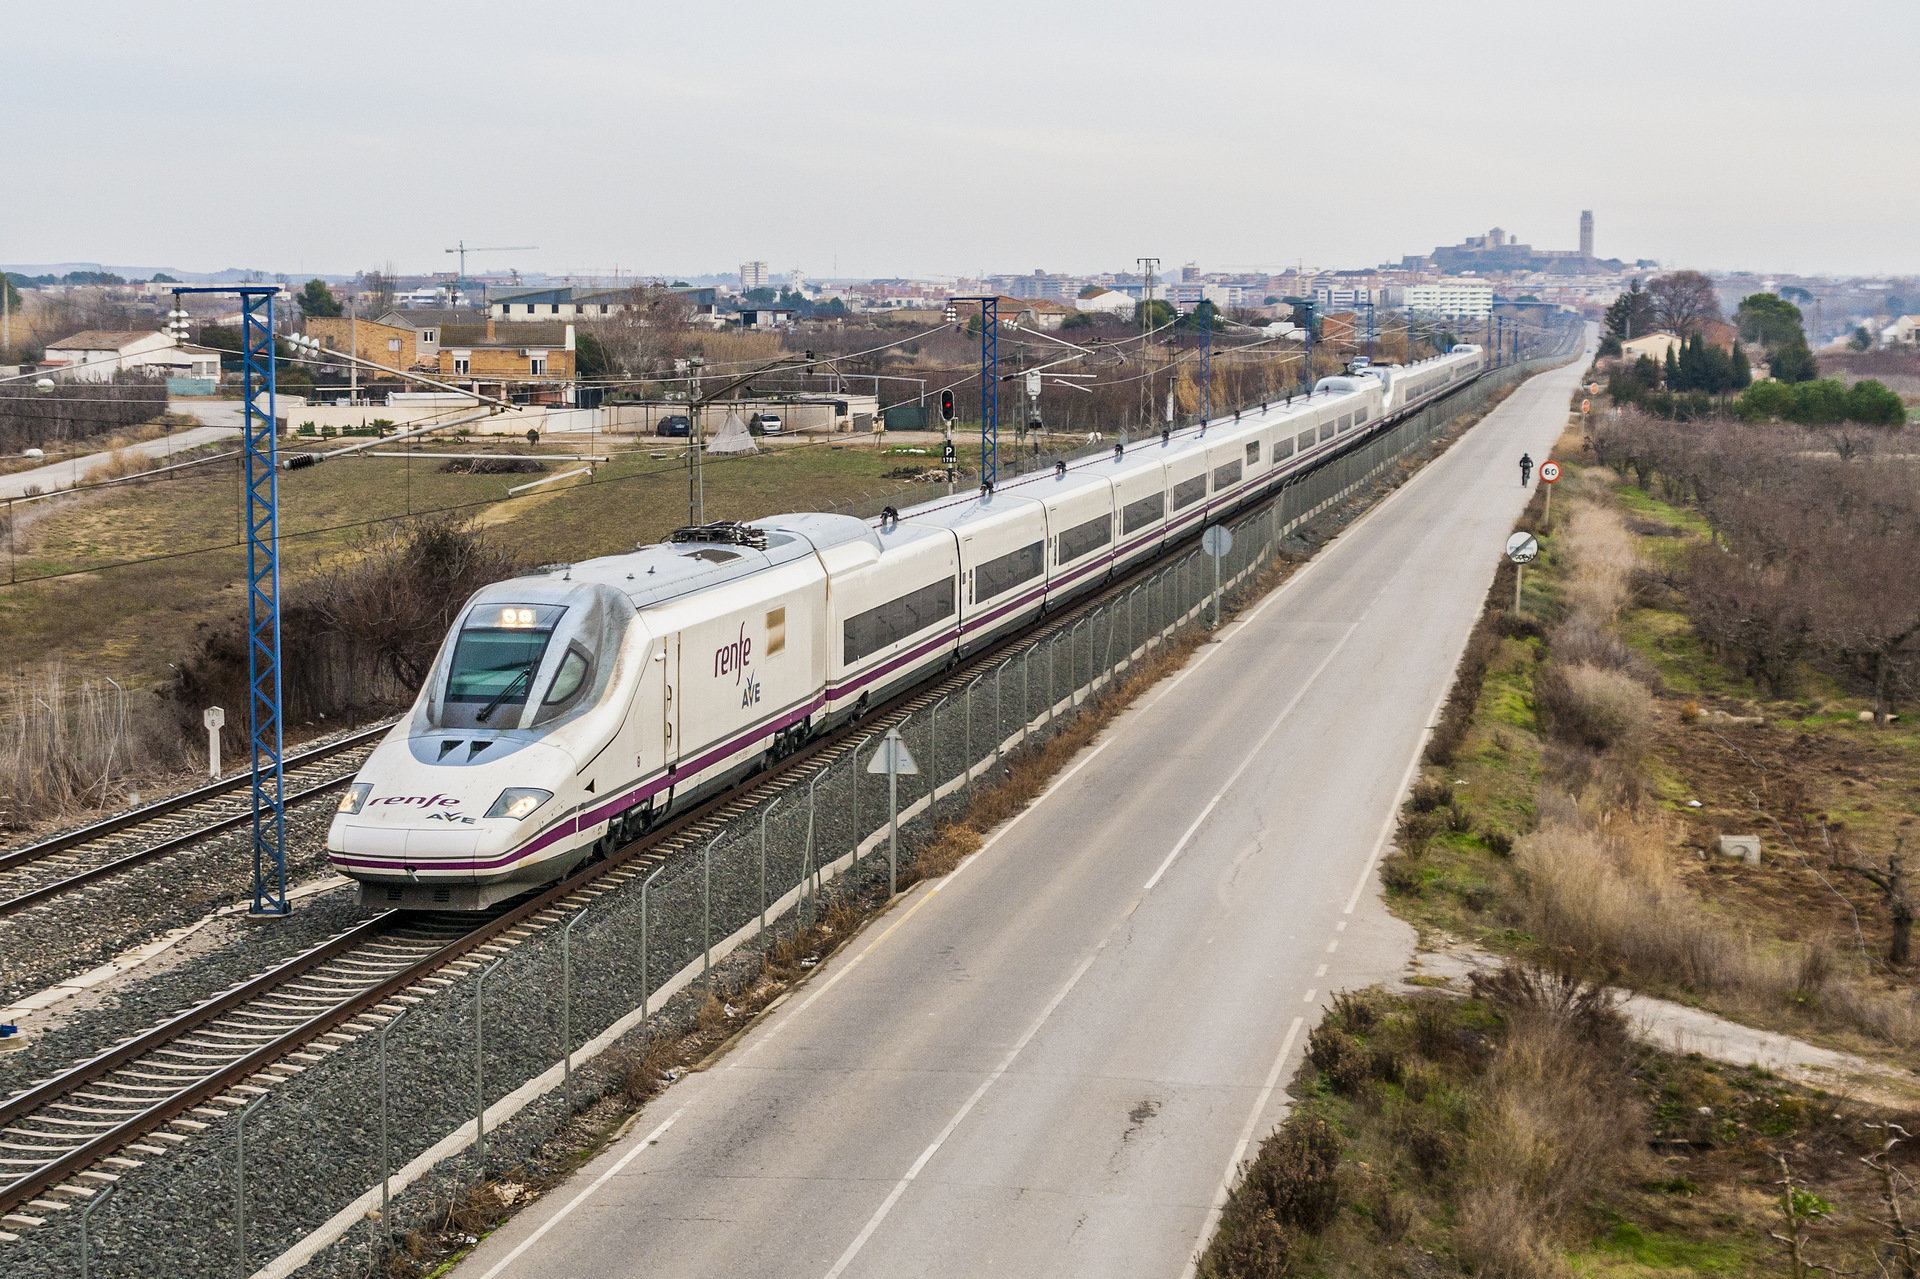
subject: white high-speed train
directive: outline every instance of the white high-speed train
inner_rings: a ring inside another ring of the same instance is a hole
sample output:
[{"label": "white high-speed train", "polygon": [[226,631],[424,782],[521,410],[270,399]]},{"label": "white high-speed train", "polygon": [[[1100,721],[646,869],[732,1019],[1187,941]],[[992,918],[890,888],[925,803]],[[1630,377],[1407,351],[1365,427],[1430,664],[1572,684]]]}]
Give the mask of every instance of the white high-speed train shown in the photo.
[{"label": "white high-speed train", "polygon": [[797,514],[679,531],[673,541],[490,584],[467,601],[412,709],[370,756],[342,800],[328,832],[332,864],[359,882],[364,903],[475,910],[552,880],[830,728],[1240,507],[1262,498],[1352,434],[1479,373],[1482,349],[1457,345],[1446,355],[1405,367],[1370,367],[1321,380],[1311,395],[1133,444],[973,495],[940,498],[870,523],[838,514]]}]

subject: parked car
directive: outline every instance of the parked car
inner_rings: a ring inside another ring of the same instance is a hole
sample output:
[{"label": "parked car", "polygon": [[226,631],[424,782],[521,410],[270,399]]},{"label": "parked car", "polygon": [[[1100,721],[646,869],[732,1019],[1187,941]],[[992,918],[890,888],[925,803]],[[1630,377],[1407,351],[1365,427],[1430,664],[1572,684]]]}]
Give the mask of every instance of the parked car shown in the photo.
[{"label": "parked car", "polygon": [[690,437],[691,433],[690,417],[682,414],[671,414],[659,419],[656,425],[656,435],[663,437]]},{"label": "parked car", "polygon": [[755,414],[749,425],[753,433],[764,435],[781,435],[784,429],[783,420],[780,415],[762,412]]}]

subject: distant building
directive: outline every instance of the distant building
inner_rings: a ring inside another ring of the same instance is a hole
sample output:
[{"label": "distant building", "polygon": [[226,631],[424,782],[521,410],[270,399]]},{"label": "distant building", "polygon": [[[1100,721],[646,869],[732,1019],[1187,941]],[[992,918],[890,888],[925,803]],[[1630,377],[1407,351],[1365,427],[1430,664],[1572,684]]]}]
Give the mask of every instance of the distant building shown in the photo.
[{"label": "distant building", "polygon": [[1433,283],[1407,285],[1405,305],[1408,311],[1421,314],[1461,318],[1483,317],[1491,314],[1493,301],[1493,286],[1485,281],[1466,279],[1451,279]]},{"label": "distant building", "polygon": [[447,325],[439,335],[437,370],[439,377],[483,394],[541,402],[558,402],[575,375],[575,326],[549,323],[503,325],[490,317],[484,325]]},{"label": "distant building", "polygon": [[1920,315],[1908,314],[1891,319],[1879,329],[1877,336],[1879,344],[1884,347],[1899,345],[1904,346],[1913,346],[1920,343]]},{"label": "distant building", "polygon": [[1593,213],[1583,210],[1579,223],[1579,248],[1575,250],[1539,250],[1496,226],[1485,235],[1468,237],[1456,245],[1437,247],[1428,259],[1408,258],[1402,260],[1402,269],[1420,269],[1422,262],[1431,261],[1441,272],[1458,273],[1489,271],[1533,271],[1559,275],[1579,274],[1597,269],[1621,270],[1625,264],[1612,259],[1602,261],[1593,258]]},{"label": "distant building", "polygon": [[[490,296],[487,314],[490,319],[512,322],[558,323],[606,318],[629,311],[635,297],[632,288],[592,289],[564,286],[503,292]],[[716,305],[717,289],[711,286],[675,288],[672,292],[686,299],[697,316],[711,316]]]},{"label": "distant building", "polygon": [[[397,371],[413,368],[416,364],[431,362],[423,357],[418,338],[423,331],[411,325],[384,320],[352,319],[345,317],[316,317],[306,320],[306,335],[319,341],[328,349],[344,352],[364,361]],[[434,330],[423,330],[431,335]]]},{"label": "distant building", "polygon": [[757,328],[761,329],[783,327],[792,324],[795,312],[791,306],[745,306],[738,313],[738,321],[742,328]]},{"label": "distant building", "polygon": [[1178,282],[1167,282],[1159,291],[1159,297],[1169,302],[1182,314],[1190,312],[1201,302],[1206,301],[1221,309],[1241,307],[1244,302],[1245,290],[1239,286],[1182,280]]},{"label": "distant building", "polygon": [[123,372],[192,379],[217,379],[220,371],[220,353],[203,348],[182,346],[169,334],[153,331],[112,331],[86,330],[46,345],[43,363],[57,380],[81,382],[111,382],[117,374]]},{"label": "distant building", "polygon": [[742,291],[770,287],[770,275],[767,261],[747,261],[740,265],[739,272]]},{"label": "distant building", "polygon": [[1129,316],[1134,314],[1137,303],[1135,298],[1124,292],[1111,289],[1103,289],[1091,295],[1074,300],[1073,305],[1080,311],[1102,314]]},{"label": "distant building", "polygon": [[1623,359],[1631,365],[1642,355],[1648,356],[1657,364],[1663,364],[1669,350],[1678,351],[1684,344],[1683,339],[1668,331],[1658,331],[1623,342]]}]

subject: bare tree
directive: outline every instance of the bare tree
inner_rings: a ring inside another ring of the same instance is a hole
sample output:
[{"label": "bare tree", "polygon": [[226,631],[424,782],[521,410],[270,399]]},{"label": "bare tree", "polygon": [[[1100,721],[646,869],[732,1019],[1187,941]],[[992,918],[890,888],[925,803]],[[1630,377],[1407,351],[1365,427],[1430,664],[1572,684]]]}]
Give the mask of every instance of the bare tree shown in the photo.
[{"label": "bare tree", "polygon": [[1905,967],[1911,960],[1911,939],[1916,907],[1915,895],[1904,853],[1904,836],[1896,836],[1894,850],[1887,855],[1883,866],[1868,861],[1850,844],[1843,844],[1834,859],[1835,865],[1865,880],[1879,890],[1888,907],[1891,929],[1887,961],[1893,967]]},{"label": "bare tree", "polygon": [[1703,328],[1706,323],[1719,321],[1722,317],[1716,291],[1710,278],[1698,271],[1684,270],[1654,279],[1648,287],[1655,320],[1660,327],[1681,336],[1689,336]]}]

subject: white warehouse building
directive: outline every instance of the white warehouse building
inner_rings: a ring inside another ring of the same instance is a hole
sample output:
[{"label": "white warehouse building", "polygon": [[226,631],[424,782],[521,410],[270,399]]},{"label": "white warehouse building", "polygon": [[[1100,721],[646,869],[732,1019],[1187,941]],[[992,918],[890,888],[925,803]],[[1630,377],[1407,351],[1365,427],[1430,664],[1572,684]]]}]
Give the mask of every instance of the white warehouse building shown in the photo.
[{"label": "white warehouse building", "polygon": [[1407,286],[1404,306],[1411,312],[1452,317],[1484,317],[1492,313],[1493,287],[1487,281],[1460,279]]}]

